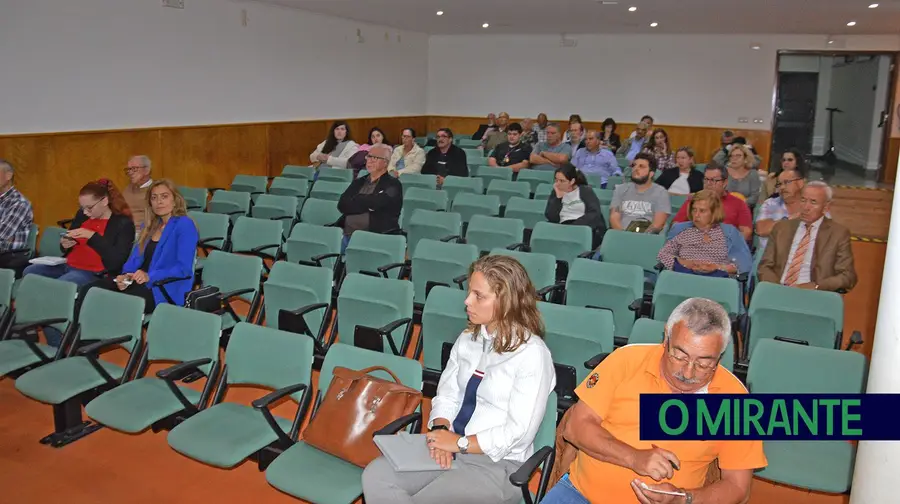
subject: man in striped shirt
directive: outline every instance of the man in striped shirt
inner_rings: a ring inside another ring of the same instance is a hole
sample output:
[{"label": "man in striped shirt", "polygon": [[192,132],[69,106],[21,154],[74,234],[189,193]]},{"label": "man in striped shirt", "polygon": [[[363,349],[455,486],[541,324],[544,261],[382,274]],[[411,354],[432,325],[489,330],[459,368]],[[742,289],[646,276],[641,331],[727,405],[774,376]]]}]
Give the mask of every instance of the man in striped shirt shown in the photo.
[{"label": "man in striped shirt", "polygon": [[31,204],[14,186],[14,167],[7,161],[0,158],[0,268],[11,268],[25,265],[21,254],[14,254],[26,248],[31,227],[33,223],[33,213]]}]

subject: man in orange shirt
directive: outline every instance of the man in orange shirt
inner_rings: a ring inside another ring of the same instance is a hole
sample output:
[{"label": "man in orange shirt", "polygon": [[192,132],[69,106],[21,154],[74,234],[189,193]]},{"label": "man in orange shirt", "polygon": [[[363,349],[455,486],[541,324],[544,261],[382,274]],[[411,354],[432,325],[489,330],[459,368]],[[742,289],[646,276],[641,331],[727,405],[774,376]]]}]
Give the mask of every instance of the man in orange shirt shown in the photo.
[{"label": "man in orange shirt", "polygon": [[[676,308],[667,321],[665,338],[661,345],[630,345],[616,350],[600,364],[575,391],[580,400],[573,407],[563,431],[564,438],[579,450],[567,474],[546,495],[542,504],[614,503],[619,504],[703,504],[712,502],[726,504],[743,504],[749,501],[753,470],[767,465],[761,441],[669,441],[654,443],[639,437],[639,396],[646,393],[690,394],[695,393],[743,394],[747,392],[739,380],[719,363],[731,339],[731,324],[724,308],[709,299],[693,298],[685,301]],[[705,481],[709,467],[717,458],[722,479],[711,483]],[[651,490],[681,493],[685,496],[660,493]]]}]

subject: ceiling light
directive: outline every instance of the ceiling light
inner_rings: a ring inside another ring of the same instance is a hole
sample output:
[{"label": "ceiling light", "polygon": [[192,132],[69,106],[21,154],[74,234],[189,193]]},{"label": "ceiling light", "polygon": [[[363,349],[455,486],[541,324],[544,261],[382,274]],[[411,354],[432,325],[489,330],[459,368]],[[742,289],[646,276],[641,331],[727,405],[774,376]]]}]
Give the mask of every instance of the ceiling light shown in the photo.
[{"label": "ceiling light", "polygon": [[657,22],[653,22],[649,25],[652,27],[657,27],[658,25],[658,23]]},{"label": "ceiling light", "polygon": [[628,9],[631,12],[635,12],[637,9],[637,7],[633,6]]},{"label": "ceiling light", "polygon": [[828,40],[828,44],[831,45],[835,44],[834,43],[834,40]]},{"label": "ceiling light", "polygon": [[442,16],[444,13],[444,11],[437,11],[436,14],[438,16]]},{"label": "ceiling light", "polygon": [[481,26],[484,28],[488,28],[490,26],[489,23],[485,23]]},{"label": "ceiling light", "polygon": [[880,7],[878,3],[872,3],[874,4],[870,4],[868,8],[873,9]]},{"label": "ceiling light", "polygon": [[855,21],[851,21],[847,23],[847,26],[850,27],[856,26],[857,22]]},{"label": "ceiling light", "polygon": [[753,44],[755,45],[751,45],[751,49],[756,50],[760,50],[761,48],[761,46],[757,44]]}]

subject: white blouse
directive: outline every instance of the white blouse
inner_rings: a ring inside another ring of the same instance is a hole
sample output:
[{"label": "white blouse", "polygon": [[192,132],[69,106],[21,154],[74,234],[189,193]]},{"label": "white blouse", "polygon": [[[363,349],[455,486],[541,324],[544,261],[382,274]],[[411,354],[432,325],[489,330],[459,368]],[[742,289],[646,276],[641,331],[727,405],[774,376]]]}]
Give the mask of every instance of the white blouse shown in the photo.
[{"label": "white blouse", "polygon": [[[340,168],[347,168],[347,162],[359,149],[359,145],[351,140],[347,144],[338,157],[329,155],[326,165],[331,167]],[[322,154],[322,150],[325,144],[323,140],[309,156],[310,161],[314,163],[318,161],[317,158],[319,154]]]}]

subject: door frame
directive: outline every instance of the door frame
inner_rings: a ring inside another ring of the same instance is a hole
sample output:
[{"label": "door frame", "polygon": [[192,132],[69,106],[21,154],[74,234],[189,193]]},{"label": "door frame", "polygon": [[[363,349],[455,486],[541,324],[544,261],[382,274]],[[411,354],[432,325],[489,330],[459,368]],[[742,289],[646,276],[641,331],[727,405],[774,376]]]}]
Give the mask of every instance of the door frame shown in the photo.
[{"label": "door frame", "polygon": [[[881,166],[877,174],[877,182],[884,182],[887,167],[891,135],[894,125],[894,121],[900,120],[895,113],[898,103],[894,103],[897,95],[896,88],[900,74],[900,51],[867,51],[845,50],[778,50],[776,54],[775,69],[775,77],[772,98],[770,148],[770,156],[775,156],[774,145],[774,133],[777,116],[777,103],[780,80],[780,63],[783,55],[827,56],[838,57],[851,55],[866,56],[886,56],[890,57],[891,69],[889,75],[887,104],[888,118],[883,128],[881,147]],[[892,171],[896,173],[896,166]]]}]

